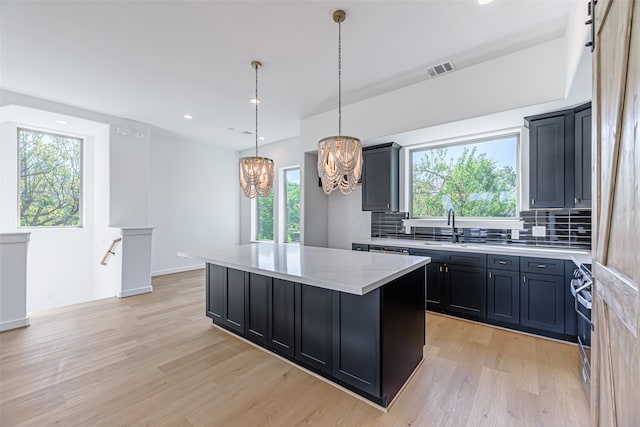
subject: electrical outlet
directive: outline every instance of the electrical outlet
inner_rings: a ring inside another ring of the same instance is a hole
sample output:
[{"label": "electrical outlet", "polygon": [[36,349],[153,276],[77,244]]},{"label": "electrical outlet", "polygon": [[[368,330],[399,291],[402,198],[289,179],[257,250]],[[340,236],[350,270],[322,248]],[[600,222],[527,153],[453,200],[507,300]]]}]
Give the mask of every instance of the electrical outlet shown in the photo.
[{"label": "electrical outlet", "polygon": [[514,240],[518,240],[520,238],[519,235],[519,229],[512,229],[511,232],[511,239]]},{"label": "electrical outlet", "polygon": [[546,234],[546,227],[544,226],[533,226],[532,229],[532,236],[535,237],[544,237]]}]

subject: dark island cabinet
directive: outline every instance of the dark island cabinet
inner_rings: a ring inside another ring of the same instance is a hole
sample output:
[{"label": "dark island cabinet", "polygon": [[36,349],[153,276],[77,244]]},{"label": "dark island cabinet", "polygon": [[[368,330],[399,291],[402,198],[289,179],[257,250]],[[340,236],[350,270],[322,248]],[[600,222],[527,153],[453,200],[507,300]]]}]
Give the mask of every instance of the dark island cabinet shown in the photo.
[{"label": "dark island cabinet", "polygon": [[565,207],[565,113],[557,116],[531,120],[529,124],[530,164],[530,182],[529,191],[531,208],[542,208]]},{"label": "dark island cabinet", "polygon": [[380,362],[381,337],[379,332],[380,328],[380,288],[361,296],[337,292],[333,292],[333,305],[335,309],[333,313],[333,376],[351,385],[374,395],[379,395],[381,377]]},{"label": "dark island cabinet", "polygon": [[206,315],[214,320],[215,323],[222,323],[222,319],[224,315],[226,279],[227,269],[218,265],[207,264],[206,273],[207,280],[206,293]]},{"label": "dark island cabinet", "polygon": [[587,108],[577,111],[575,115],[575,143],[574,184],[575,188],[574,195],[574,208],[591,208],[592,188],[591,182],[592,146],[591,119],[591,112],[590,103]]},{"label": "dark island cabinet", "polygon": [[245,312],[246,317],[245,322],[247,326],[247,338],[253,341],[266,345],[268,332],[268,304],[269,288],[271,285],[271,278],[253,273],[249,273],[249,280],[245,295],[247,308]]},{"label": "dark island cabinet", "polygon": [[397,212],[399,209],[399,154],[400,146],[394,142],[363,148],[362,191],[362,211],[386,211]]},{"label": "dark island cabinet", "polygon": [[272,283],[269,289],[269,296],[267,304],[268,310],[268,324],[267,333],[268,346],[278,353],[292,358],[294,355],[294,345],[295,341],[294,326],[295,307],[294,300],[294,283],[289,281],[273,278]]},{"label": "dark island cabinet", "polygon": [[486,268],[460,265],[447,265],[444,270],[447,274],[446,293],[446,301],[445,312],[450,312],[462,314],[473,318],[482,319],[486,317],[487,283],[486,272]]},{"label": "dark island cabinet", "polygon": [[246,322],[245,315],[245,286],[248,273],[238,270],[227,268],[227,279],[224,288],[224,299],[223,324],[227,327],[244,335]]},{"label": "dark island cabinet", "polygon": [[295,346],[295,359],[301,363],[328,374],[332,372],[332,291],[326,289],[295,283],[295,331],[296,335]]}]

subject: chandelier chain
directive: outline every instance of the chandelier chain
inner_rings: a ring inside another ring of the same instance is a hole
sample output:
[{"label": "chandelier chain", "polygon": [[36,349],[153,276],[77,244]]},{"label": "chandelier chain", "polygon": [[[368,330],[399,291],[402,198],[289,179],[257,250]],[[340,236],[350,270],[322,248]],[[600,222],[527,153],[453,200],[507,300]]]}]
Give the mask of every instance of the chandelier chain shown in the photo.
[{"label": "chandelier chain", "polygon": [[257,64],[254,66],[255,70],[255,145],[256,157],[258,157],[258,138],[259,140],[258,131],[258,106],[259,102],[258,93],[258,70],[259,66]]},{"label": "chandelier chain", "polygon": [[339,107],[339,129],[338,136],[342,136],[342,128],[341,105],[341,20],[338,23],[339,34],[338,35],[338,71],[339,91],[338,95]]}]

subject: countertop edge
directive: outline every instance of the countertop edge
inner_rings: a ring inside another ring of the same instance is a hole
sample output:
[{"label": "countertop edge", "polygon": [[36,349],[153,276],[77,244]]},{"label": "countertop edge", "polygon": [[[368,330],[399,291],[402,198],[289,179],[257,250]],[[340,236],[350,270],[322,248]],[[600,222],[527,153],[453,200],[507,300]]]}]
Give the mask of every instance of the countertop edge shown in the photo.
[{"label": "countertop edge", "polygon": [[412,265],[402,269],[382,279],[375,281],[363,286],[350,286],[343,284],[318,280],[302,276],[298,276],[270,270],[261,269],[256,267],[238,264],[231,262],[212,259],[198,255],[180,251],[176,254],[181,257],[199,260],[203,262],[230,268],[271,277],[279,279],[346,293],[361,296],[366,294],[406,274],[419,268],[423,267],[431,262],[431,257],[413,256],[415,258],[424,258],[424,259]]}]

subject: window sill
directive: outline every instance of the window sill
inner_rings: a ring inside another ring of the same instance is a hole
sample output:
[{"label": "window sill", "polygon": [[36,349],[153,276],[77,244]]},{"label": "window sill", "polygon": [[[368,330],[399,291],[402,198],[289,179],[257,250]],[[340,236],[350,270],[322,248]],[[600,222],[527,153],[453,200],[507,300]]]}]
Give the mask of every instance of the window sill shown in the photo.
[{"label": "window sill", "polygon": [[[456,226],[459,228],[476,228],[499,229],[515,229],[520,230],[524,227],[524,222],[516,219],[493,219],[471,218],[461,218],[456,220]],[[450,227],[445,218],[416,218],[412,219],[403,219],[403,225],[407,234],[411,233],[411,227]]]}]

